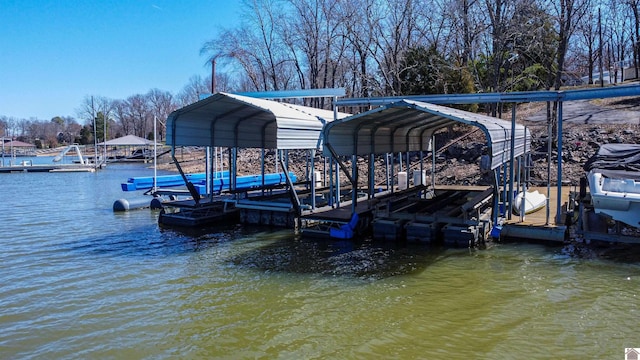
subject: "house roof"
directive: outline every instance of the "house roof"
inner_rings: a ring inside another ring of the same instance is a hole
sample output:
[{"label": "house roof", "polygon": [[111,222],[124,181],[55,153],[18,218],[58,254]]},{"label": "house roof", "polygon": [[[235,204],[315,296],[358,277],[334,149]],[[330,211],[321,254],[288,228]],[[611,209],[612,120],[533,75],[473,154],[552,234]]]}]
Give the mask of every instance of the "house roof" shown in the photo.
[{"label": "house roof", "polygon": [[25,147],[33,148],[37,147],[33,144],[28,143],[16,140],[4,139],[6,140],[3,140],[5,149],[7,147]]},{"label": "house roof", "polygon": [[[149,140],[133,135],[127,135],[122,137],[106,141],[106,146],[140,146],[153,145],[153,141]],[[97,144],[98,145],[105,145],[105,141]]]},{"label": "house roof", "polygon": [[[254,148],[298,149],[317,149],[321,143],[320,137],[324,124],[334,120],[334,111],[319,109],[233,94],[218,93],[209,97],[175,111],[167,119],[167,144],[175,146],[204,146]],[[346,118],[349,114],[337,113],[338,118]]]},{"label": "house roof", "polygon": [[[442,106],[412,100],[402,100],[359,114],[330,123],[324,128],[325,155],[332,151],[339,156],[377,154],[425,150],[429,149],[431,136],[438,130],[456,123],[463,123],[478,127],[485,133],[491,157],[491,170],[510,160],[512,123],[496,118]],[[525,145],[530,148],[530,133],[524,126],[515,124],[515,146],[514,157],[524,153]]]}]

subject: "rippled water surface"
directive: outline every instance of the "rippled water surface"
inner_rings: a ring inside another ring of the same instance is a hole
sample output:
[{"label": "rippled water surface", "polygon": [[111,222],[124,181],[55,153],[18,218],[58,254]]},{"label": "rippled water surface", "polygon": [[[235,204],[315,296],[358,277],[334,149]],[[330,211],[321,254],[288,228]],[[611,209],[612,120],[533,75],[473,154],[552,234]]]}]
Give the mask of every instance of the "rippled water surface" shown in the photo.
[{"label": "rippled water surface", "polygon": [[298,239],[288,231],[233,226],[202,231],[182,232],[158,228],[156,212],[144,209],[115,215],[110,208],[117,198],[142,196],[120,192],[119,183],[132,176],[150,175],[151,171],[138,165],[115,165],[96,173],[36,173],[0,174],[2,225],[0,235],[0,359],[109,358],[290,358],[413,358],[436,359],[467,358],[624,358],[624,347],[640,347],[637,322],[640,269],[637,262],[620,262],[566,257],[559,249],[535,245],[505,244],[478,251],[391,246],[362,241],[357,243]]}]

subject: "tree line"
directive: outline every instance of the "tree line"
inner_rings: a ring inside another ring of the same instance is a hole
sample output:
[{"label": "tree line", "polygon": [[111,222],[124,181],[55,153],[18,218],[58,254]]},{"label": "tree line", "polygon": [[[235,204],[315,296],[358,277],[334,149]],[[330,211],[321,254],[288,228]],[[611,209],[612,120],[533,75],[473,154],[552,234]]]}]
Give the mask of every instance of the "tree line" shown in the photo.
[{"label": "tree line", "polygon": [[157,136],[159,140],[164,140],[166,118],[173,111],[198,100],[201,93],[210,93],[210,78],[203,78],[197,75],[190,78],[189,81],[179,93],[175,95],[170,92],[158,89],[151,89],[145,94],[136,94],[123,99],[112,99],[97,95],[85,97],[76,112],[77,117],[67,116],[55,116],[51,120],[29,119],[23,119],[5,116],[0,116],[0,136],[14,138],[20,141],[36,144],[38,148],[49,148],[73,143],[84,144],[91,144],[127,135],[134,135],[153,140],[153,120],[157,119]]},{"label": "tree line", "polygon": [[595,68],[618,70],[623,63],[638,64],[640,47],[638,0],[303,0],[243,0],[243,22],[236,27],[226,29],[204,45],[202,51],[213,60],[227,63],[242,70],[233,79],[237,87],[257,91],[335,87],[345,87],[349,96],[359,97],[433,93],[496,92],[550,89],[558,89],[566,83],[572,83],[583,74],[591,78]]},{"label": "tree line", "polygon": [[[85,124],[79,128],[73,118],[58,117],[46,122],[0,118],[0,135],[5,128],[28,138],[40,137],[50,144],[73,137],[73,142],[92,143],[94,136],[102,142],[106,125],[108,139],[129,133],[148,138],[155,118],[159,121],[159,139],[165,136],[164,122],[171,111],[198,100],[198,94],[216,91],[264,91],[344,87],[348,97],[389,96],[421,94],[525,91],[559,88],[564,85],[580,83],[580,76],[587,75],[589,84],[594,82],[593,73],[605,70],[617,75],[626,65],[637,68],[640,61],[640,23],[639,0],[383,0],[243,0],[238,26],[221,29],[218,36],[203,44],[199,52],[221,68],[213,79],[194,76],[178,95],[156,89],[121,100],[113,100],[98,96],[86,96],[78,111],[78,118]],[[328,106],[323,99],[314,99],[310,106]]]}]

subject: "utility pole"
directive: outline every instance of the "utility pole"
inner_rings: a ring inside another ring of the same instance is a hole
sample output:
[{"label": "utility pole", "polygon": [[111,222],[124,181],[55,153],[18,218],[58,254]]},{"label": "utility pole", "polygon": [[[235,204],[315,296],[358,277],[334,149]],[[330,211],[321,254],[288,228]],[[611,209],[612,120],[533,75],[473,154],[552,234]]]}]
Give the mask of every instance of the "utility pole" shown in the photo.
[{"label": "utility pole", "polygon": [[91,96],[91,108],[93,124],[94,134],[94,167],[97,168],[98,166],[98,158],[97,139],[96,118],[94,103],[94,98],[95,97]]},{"label": "utility pole", "polygon": [[214,55],[211,60],[212,67],[211,82],[211,91],[212,95],[215,94],[216,88],[216,70],[215,72],[216,64],[216,58]]},{"label": "utility pole", "polygon": [[600,73],[599,77],[600,83],[600,87],[604,87],[603,66],[603,48],[602,37],[601,16],[601,10],[599,6],[598,9],[598,21],[599,43],[599,65]]},{"label": "utility pole", "polygon": [[107,143],[106,145],[107,139],[107,129],[108,113],[111,111],[106,109],[106,106],[105,108],[105,114],[103,114],[103,138],[104,144],[103,142],[104,158],[103,158],[104,163],[105,167],[107,163]]}]

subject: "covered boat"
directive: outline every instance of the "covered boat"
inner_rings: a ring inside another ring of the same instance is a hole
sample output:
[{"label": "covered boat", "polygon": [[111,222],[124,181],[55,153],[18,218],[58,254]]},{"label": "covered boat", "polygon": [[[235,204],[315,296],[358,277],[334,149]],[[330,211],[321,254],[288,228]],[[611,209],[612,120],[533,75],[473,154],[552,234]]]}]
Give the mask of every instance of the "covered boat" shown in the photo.
[{"label": "covered boat", "polygon": [[640,227],[640,144],[603,144],[599,149],[596,155],[589,160],[585,168],[588,172],[587,177],[593,205],[596,213],[605,214],[613,219],[635,227]]}]

